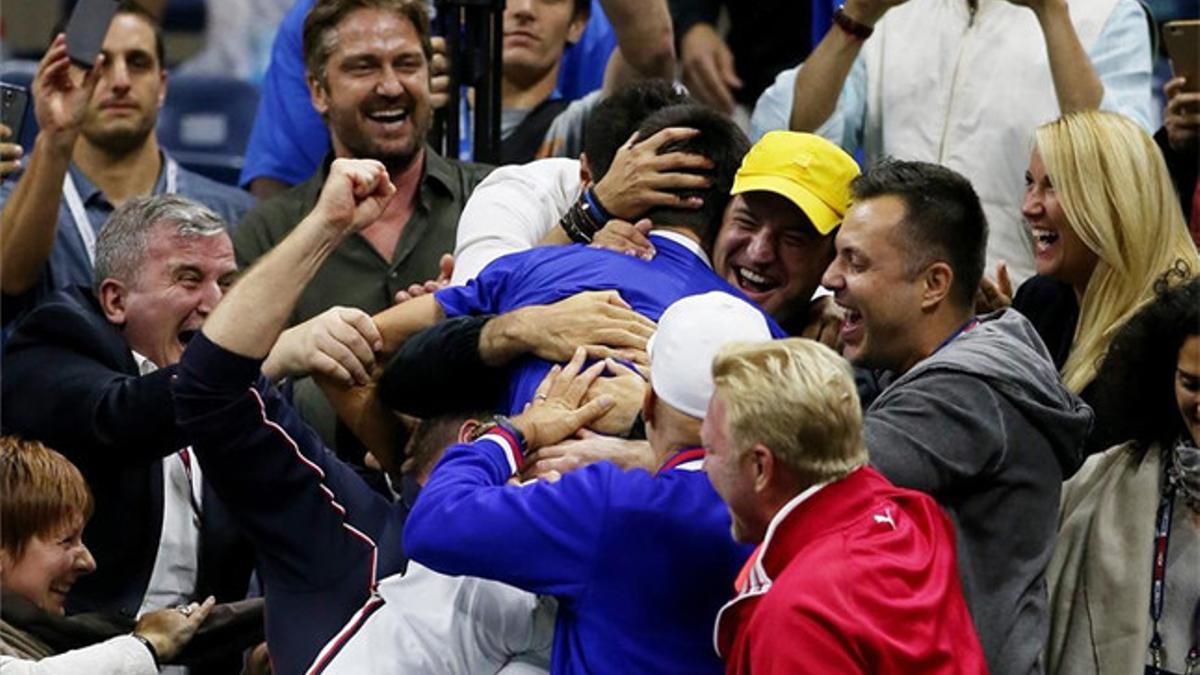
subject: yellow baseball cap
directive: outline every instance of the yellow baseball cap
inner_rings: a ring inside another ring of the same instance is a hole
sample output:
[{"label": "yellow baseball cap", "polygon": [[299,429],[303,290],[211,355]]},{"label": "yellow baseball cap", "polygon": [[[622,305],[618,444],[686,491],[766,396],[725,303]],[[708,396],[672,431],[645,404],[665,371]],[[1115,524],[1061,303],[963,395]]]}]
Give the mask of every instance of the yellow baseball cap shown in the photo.
[{"label": "yellow baseball cap", "polygon": [[861,173],[858,166],[851,156],[835,144],[817,135],[788,131],[772,131],[763,136],[747,153],[735,177],[731,193],[735,195],[752,191],[766,191],[778,194],[793,202],[803,212],[822,235],[828,235],[841,221],[851,202],[850,182]]}]

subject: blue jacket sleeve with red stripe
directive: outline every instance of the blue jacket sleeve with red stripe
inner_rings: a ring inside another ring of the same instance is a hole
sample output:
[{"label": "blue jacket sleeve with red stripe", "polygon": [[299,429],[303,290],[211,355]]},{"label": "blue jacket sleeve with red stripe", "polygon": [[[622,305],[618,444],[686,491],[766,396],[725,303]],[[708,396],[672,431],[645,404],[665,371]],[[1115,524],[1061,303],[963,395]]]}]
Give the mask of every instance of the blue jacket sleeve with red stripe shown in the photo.
[{"label": "blue jacket sleeve with red stripe", "polygon": [[400,539],[405,511],[368,487],[352,469],[336,458],[260,373],[260,362],[228,352],[199,333],[189,342],[173,386],[177,421],[203,467],[205,477],[258,550],[260,575],[267,590],[267,634],[277,672],[305,672],[319,651],[371,597],[376,579],[404,570],[406,561]]},{"label": "blue jacket sleeve with red stripe", "polygon": [[565,475],[556,483],[539,481],[521,486],[506,484],[522,460],[514,444],[501,434],[489,434],[473,443],[451,446],[430,477],[407,520],[404,535],[406,550],[412,559],[444,574],[477,576],[496,580],[537,593],[566,598],[579,597],[585,592],[596,563],[610,503],[611,482],[621,471],[610,463],[598,463]]},{"label": "blue jacket sleeve with red stripe", "polygon": [[199,333],[193,338],[184,354],[174,386],[177,420],[200,460],[206,477],[255,543],[273,581],[295,587],[319,587],[327,585],[374,555],[376,537],[391,537],[390,546],[400,550],[399,538],[386,530],[394,506],[362,481],[354,470],[337,459],[260,373],[260,361],[228,352]]}]

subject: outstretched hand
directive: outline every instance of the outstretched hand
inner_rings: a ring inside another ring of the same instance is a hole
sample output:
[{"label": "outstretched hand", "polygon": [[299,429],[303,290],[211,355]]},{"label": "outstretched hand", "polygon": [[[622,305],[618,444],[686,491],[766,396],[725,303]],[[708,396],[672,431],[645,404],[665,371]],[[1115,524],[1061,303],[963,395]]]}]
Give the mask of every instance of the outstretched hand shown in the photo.
[{"label": "outstretched hand", "polygon": [[586,353],[582,348],[577,350],[571,360],[564,366],[554,366],[538,387],[534,398],[522,413],[512,419],[512,423],[525,436],[526,452],[533,452],[544,446],[556,443],[572,435],[601,417],[616,403],[611,396],[604,395],[583,403],[584,395],[605,367],[605,362],[597,362],[585,370],[581,369],[586,360]]},{"label": "outstretched hand", "polygon": [[344,236],[358,230],[375,221],[383,212],[396,189],[390,180],[386,169],[382,163],[375,160],[342,158],[334,160],[312,213],[336,234]]},{"label": "outstretched hand", "polygon": [[195,634],[206,619],[215,604],[215,598],[210,596],[202,603],[193,602],[187,605],[157,610],[143,615],[138,621],[133,631],[135,635],[140,635],[152,644],[160,661],[166,663],[174,659]]},{"label": "outstretched hand", "polygon": [[283,332],[272,348],[261,369],[271,380],[314,374],[324,375],[348,386],[368,384],[375,364],[375,352],[382,348],[382,339],[372,318],[360,309],[349,307],[333,307],[321,314]]}]

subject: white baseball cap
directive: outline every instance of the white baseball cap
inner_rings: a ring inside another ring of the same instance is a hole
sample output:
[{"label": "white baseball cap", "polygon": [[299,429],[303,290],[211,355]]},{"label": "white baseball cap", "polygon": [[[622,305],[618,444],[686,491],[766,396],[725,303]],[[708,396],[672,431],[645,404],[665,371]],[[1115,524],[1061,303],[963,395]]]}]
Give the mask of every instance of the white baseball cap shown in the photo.
[{"label": "white baseball cap", "polygon": [[647,348],[651,364],[651,381],[655,394],[669,405],[690,416],[701,419],[705,416],[709,400],[713,392],[712,362],[721,348],[730,342],[764,342],[773,339],[763,312],[744,301],[724,292],[713,291],[683,298],[668,307],[658,321],[657,330],[650,339]]}]

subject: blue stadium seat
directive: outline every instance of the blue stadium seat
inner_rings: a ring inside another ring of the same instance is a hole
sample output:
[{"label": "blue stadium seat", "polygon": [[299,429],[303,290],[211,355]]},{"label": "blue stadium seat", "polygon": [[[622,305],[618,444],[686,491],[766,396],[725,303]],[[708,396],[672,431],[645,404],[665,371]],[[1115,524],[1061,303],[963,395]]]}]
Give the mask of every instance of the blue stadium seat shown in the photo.
[{"label": "blue stadium seat", "polygon": [[[170,0],[166,5],[162,23],[163,30],[170,32],[203,32],[208,11],[208,0]],[[62,4],[63,12],[62,16],[67,18],[78,0],[63,0]]]},{"label": "blue stadium seat", "polygon": [[239,79],[214,76],[177,76],[169,77],[167,98],[158,118],[158,140],[184,167],[225,183],[236,186],[258,101],[258,91],[254,85]]}]

